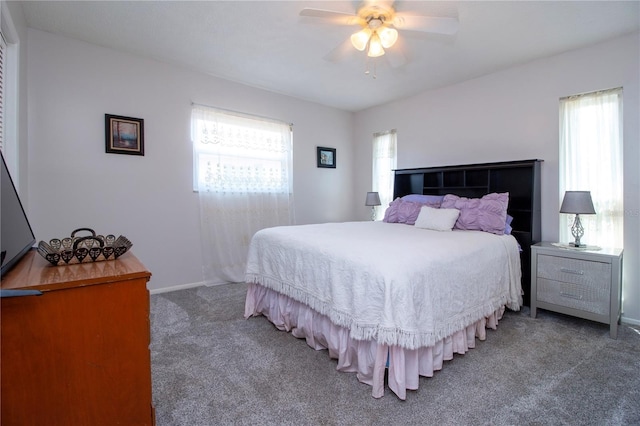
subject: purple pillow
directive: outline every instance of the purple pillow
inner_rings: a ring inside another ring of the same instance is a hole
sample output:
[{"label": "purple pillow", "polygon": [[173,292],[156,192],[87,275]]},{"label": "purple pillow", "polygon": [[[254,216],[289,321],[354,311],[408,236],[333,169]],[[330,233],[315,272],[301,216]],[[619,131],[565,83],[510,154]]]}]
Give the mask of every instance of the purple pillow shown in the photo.
[{"label": "purple pillow", "polygon": [[397,198],[389,204],[382,221],[390,223],[404,223],[410,225],[414,225],[417,218],[420,212],[421,207],[426,205],[433,208],[440,208],[440,202],[423,202],[421,203],[404,200],[400,198]]},{"label": "purple pillow", "polygon": [[386,209],[385,214],[383,220],[383,222],[393,223],[397,223],[398,221],[398,208],[399,204],[403,201],[399,198],[396,198],[396,199],[389,203],[389,207]]},{"label": "purple pillow", "polygon": [[505,229],[504,234],[511,234],[512,230],[511,224],[513,220],[513,218],[511,215],[507,214],[505,224]]},{"label": "purple pillow", "polygon": [[398,223],[405,223],[409,225],[414,225],[417,218],[420,212],[420,210],[423,204],[418,203],[409,201],[402,200],[398,208]]},{"label": "purple pillow", "polygon": [[460,210],[460,214],[453,229],[474,230],[478,230],[492,233],[500,235],[504,234],[506,225],[508,200],[509,193],[492,193],[479,198],[470,199],[450,194],[445,195],[440,208],[455,208]]},{"label": "purple pillow", "polygon": [[408,201],[415,202],[419,203],[423,205],[428,205],[432,208],[435,203],[439,207],[444,197],[443,195],[430,195],[414,194],[410,194],[402,197],[402,201]]}]

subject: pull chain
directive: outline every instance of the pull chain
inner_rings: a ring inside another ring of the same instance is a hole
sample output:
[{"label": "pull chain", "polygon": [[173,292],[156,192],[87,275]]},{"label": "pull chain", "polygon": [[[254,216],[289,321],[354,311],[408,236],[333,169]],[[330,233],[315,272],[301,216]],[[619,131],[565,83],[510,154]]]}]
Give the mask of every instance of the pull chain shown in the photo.
[{"label": "pull chain", "polygon": [[[373,63],[373,72],[372,77],[373,79],[377,79],[377,64],[375,58],[371,59],[371,60]],[[367,57],[366,62],[366,66],[365,75],[369,75],[370,73],[370,60],[368,56]]]}]

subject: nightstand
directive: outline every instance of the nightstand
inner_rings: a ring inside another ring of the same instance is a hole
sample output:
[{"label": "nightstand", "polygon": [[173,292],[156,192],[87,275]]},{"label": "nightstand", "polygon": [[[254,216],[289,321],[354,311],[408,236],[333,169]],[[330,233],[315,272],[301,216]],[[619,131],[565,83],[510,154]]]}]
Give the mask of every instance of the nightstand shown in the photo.
[{"label": "nightstand", "polygon": [[552,311],[603,323],[610,324],[610,338],[617,338],[617,328],[621,313],[622,249],[603,248],[599,250],[592,250],[561,248],[544,241],[531,246],[531,298],[530,307],[531,315],[534,319],[538,308]]}]

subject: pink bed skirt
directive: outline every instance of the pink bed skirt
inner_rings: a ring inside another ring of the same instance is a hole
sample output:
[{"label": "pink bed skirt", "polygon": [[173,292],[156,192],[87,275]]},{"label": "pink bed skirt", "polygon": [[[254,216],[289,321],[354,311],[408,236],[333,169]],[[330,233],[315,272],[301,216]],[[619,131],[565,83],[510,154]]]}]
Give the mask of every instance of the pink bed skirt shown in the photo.
[{"label": "pink bed skirt", "polygon": [[372,397],[381,398],[384,393],[385,368],[388,368],[388,387],[402,400],[406,399],[406,391],[419,389],[419,376],[432,377],[435,371],[442,369],[444,360],[451,360],[454,354],[464,354],[475,346],[475,339],[486,340],[486,328],[495,329],[504,312],[504,306],[490,315],[438,342],[433,346],[411,350],[400,347],[379,344],[375,341],[355,340],[349,337],[349,331],[330,322],[328,318],[305,305],[277,292],[254,283],[249,283],[245,305],[245,318],[262,314],[280,330],[291,332],[296,338],[304,338],[309,346],[317,350],[327,349],[330,357],[337,360],[337,371],[356,373],[359,381],[372,386]]}]

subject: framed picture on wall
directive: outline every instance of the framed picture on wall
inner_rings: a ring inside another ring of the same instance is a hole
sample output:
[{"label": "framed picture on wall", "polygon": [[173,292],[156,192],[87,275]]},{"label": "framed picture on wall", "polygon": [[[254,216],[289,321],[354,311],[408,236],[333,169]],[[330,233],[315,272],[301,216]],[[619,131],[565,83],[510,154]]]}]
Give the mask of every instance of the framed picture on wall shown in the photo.
[{"label": "framed picture on wall", "polygon": [[317,147],[317,167],[322,168],[336,168],[336,148]]},{"label": "framed picture on wall", "polygon": [[144,120],[136,118],[105,114],[106,153],[110,153],[136,155],[144,156]]}]

